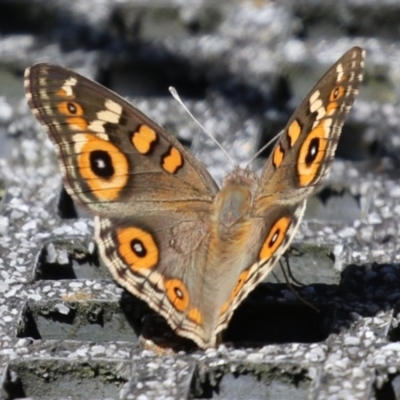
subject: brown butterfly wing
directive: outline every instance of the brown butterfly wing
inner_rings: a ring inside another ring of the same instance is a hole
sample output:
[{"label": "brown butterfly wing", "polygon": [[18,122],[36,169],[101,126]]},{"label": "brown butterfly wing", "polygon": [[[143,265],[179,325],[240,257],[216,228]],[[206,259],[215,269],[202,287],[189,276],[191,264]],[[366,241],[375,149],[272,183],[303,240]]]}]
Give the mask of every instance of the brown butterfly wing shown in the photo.
[{"label": "brown butterfly wing", "polygon": [[205,326],[209,333],[205,333],[202,306],[205,282],[203,278],[206,272],[209,243],[209,219],[217,186],[204,167],[181,144],[133,106],[112,92],[74,72],[55,65],[37,64],[26,70],[25,85],[29,104],[38,119],[45,127],[56,148],[65,186],[70,195],[97,215],[95,222],[96,239],[101,256],[116,281],[132,293],[142,299],[163,316],[178,334],[191,338],[201,347],[205,347],[214,336],[210,325]]},{"label": "brown butterfly wing", "polygon": [[192,211],[209,207],[217,190],[217,186],[203,165],[198,161],[173,137],[121,97],[98,84],[74,72],[56,65],[44,64],[36,64],[27,69],[25,75],[25,89],[29,104],[38,119],[46,129],[57,151],[66,189],[73,199],[87,207],[97,214],[114,215],[123,215],[150,213],[160,210],[173,211],[178,207]]},{"label": "brown butterfly wing", "polygon": [[316,186],[327,172],[335,152],[345,118],[353,103],[362,80],[365,51],[358,47],[354,47],[347,52],[334,64],[309,93],[290,119],[265,165],[255,197],[253,212],[254,221],[261,217],[264,221],[263,233],[258,236],[253,244],[258,250],[255,263],[243,269],[238,276],[236,286],[228,300],[225,312],[221,313],[216,331],[220,331],[226,327],[234,310],[248,294],[272,269],[291,243],[303,216],[307,198],[314,192]]},{"label": "brown butterfly wing", "polygon": [[273,196],[279,202],[292,204],[305,199],[313,193],[316,186],[326,174],[335,154],[341,131],[346,117],[352,106],[359,89],[363,75],[365,51],[359,47],[353,47],[342,56],[325,74],[304,99],[290,119],[273,150],[263,170],[257,200],[257,208],[263,210],[263,201]]},{"label": "brown butterfly wing", "polygon": [[163,316],[171,327],[177,334],[191,339],[201,347],[208,347],[214,335],[206,333],[209,326],[205,326],[206,319],[204,312],[202,298],[204,291],[203,273],[205,269],[209,244],[209,234],[207,225],[197,219],[188,219],[184,221],[173,216],[158,215],[143,217],[131,217],[127,219],[118,219],[96,218],[96,238],[102,258],[107,265],[116,281],[130,292],[148,303],[150,307]]},{"label": "brown butterfly wing", "polygon": [[[265,219],[255,218],[247,218],[242,226],[236,225],[240,233],[235,241],[223,239],[216,233],[216,225],[209,222],[209,217],[190,219],[182,219],[173,215],[161,215],[118,219],[96,218],[96,238],[101,256],[109,268],[115,280],[132,293],[144,300],[155,310],[162,315],[177,334],[191,339],[203,348],[215,346],[218,333],[226,327],[236,307],[272,267],[277,259],[281,256],[294,234],[303,209],[295,207],[285,207],[272,205]],[[260,256],[268,261],[263,264],[254,263]],[[260,251],[261,240],[266,242]]]}]

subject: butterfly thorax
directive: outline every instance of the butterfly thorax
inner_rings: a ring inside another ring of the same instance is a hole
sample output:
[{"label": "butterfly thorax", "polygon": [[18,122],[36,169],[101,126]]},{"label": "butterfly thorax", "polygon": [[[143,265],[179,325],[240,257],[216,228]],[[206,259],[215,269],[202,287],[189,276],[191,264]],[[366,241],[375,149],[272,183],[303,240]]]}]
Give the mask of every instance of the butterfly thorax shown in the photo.
[{"label": "butterfly thorax", "polygon": [[222,274],[227,270],[231,270],[233,265],[237,267],[238,271],[247,266],[249,253],[248,248],[248,241],[252,239],[252,231],[257,224],[253,215],[253,201],[257,188],[258,177],[248,169],[236,168],[231,174],[226,177],[222,188],[215,198],[211,216],[211,234],[210,247],[208,261],[209,265],[214,265],[218,266],[218,271]]},{"label": "butterfly thorax", "polygon": [[242,258],[247,252],[243,251],[247,241],[254,222],[253,215],[253,203],[258,185],[258,177],[248,169],[242,169],[238,167],[225,178],[222,188],[215,198],[211,217],[212,227],[212,232],[211,237],[214,244],[214,257],[218,263],[222,264],[227,263],[226,268],[229,268],[229,264],[233,263],[237,264],[237,257]]},{"label": "butterfly thorax", "polygon": [[253,204],[253,200],[257,186],[258,177],[247,169],[236,168],[224,181],[223,187],[217,195],[214,201],[212,219],[213,223],[218,225],[219,233],[222,235],[232,232],[245,221],[246,217],[250,214]]}]

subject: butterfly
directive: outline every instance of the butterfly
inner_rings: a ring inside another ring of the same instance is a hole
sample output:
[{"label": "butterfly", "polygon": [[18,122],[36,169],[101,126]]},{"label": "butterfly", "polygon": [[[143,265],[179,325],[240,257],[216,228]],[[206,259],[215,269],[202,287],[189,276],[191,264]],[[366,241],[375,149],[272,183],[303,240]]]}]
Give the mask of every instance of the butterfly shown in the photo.
[{"label": "butterfly", "polygon": [[365,50],[353,46],[326,73],[305,98],[289,120],[259,176],[247,168],[236,167],[227,175],[220,189],[204,166],[170,134],[124,99],[97,83],[61,66],[41,63],[27,68],[25,74],[26,97],[34,114],[45,128],[56,149],[65,188],[72,198],[95,214],[95,237],[101,257],[117,283],[142,300],[161,315],[178,335],[191,339],[201,348],[215,347],[219,333],[227,327],[234,311],[259,282],[265,278],[291,243],[304,213],[306,202],[327,172],[335,153],[344,120],[353,103],[363,76]]}]

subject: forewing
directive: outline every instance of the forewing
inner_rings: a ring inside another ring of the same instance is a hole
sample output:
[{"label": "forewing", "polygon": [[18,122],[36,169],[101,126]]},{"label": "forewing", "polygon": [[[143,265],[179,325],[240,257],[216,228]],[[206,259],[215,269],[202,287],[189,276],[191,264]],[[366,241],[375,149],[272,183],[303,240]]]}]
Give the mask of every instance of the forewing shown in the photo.
[{"label": "forewing", "polygon": [[[29,105],[38,119],[46,129],[56,148],[65,186],[72,198],[98,214],[105,215],[113,215],[152,212],[163,209],[175,211],[177,208],[195,210],[204,208],[204,204],[211,202],[217,190],[217,186],[203,165],[199,162],[173,137],[163,129],[118,95],[98,84],[74,72],[58,66],[49,64],[35,64],[25,71],[25,88]],[[125,210],[129,203],[129,211]]]}]

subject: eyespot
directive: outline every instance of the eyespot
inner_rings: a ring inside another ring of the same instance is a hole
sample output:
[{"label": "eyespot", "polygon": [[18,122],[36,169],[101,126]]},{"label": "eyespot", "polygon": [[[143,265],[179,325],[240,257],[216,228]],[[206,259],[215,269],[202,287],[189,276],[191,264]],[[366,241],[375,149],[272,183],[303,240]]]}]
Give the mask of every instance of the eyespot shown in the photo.
[{"label": "eyespot", "polygon": [[327,140],[327,131],[331,128],[324,125],[332,120],[326,119],[310,132],[306,138],[300,149],[297,165],[298,177],[300,186],[310,185],[318,176],[319,169],[323,160],[326,156]]},{"label": "eyespot", "polygon": [[66,119],[67,124],[74,130],[84,131],[88,128],[88,124],[85,118],[83,118],[84,113],[84,109],[78,102],[74,101],[64,101],[59,103],[57,107],[59,112],[65,116],[70,117]]},{"label": "eyespot", "polygon": [[136,227],[127,227],[129,228],[117,229],[116,235],[118,246],[118,252],[131,270],[136,271],[143,269],[151,269],[157,265],[159,258],[159,250],[152,235],[144,230]]},{"label": "eyespot", "polygon": [[289,228],[291,222],[291,218],[284,216],[279,219],[274,223],[269,232],[266,239],[263,244],[260,251],[259,256],[259,261],[266,261],[270,259],[276,252],[281,245],[284,239]]},{"label": "eyespot", "polygon": [[129,176],[129,165],[126,156],[115,146],[109,142],[98,138],[92,135],[82,134],[74,134],[75,150],[78,155],[77,160],[80,175],[86,182],[94,196],[101,200],[108,201],[115,200],[127,183]]},{"label": "eyespot", "polygon": [[163,281],[166,289],[166,293],[167,297],[171,303],[178,311],[182,312],[186,310],[188,306],[189,302],[189,294],[187,289],[185,285],[181,280],[177,279],[170,279]]},{"label": "eyespot", "polygon": [[336,86],[331,90],[329,98],[329,102],[335,101],[341,98],[342,98],[345,93],[345,90],[343,86]]},{"label": "eyespot", "polygon": [[78,102],[74,101],[64,101],[60,103],[59,103],[57,107],[59,112],[64,115],[67,116],[73,116],[78,117],[84,115],[84,111],[83,108]]}]

